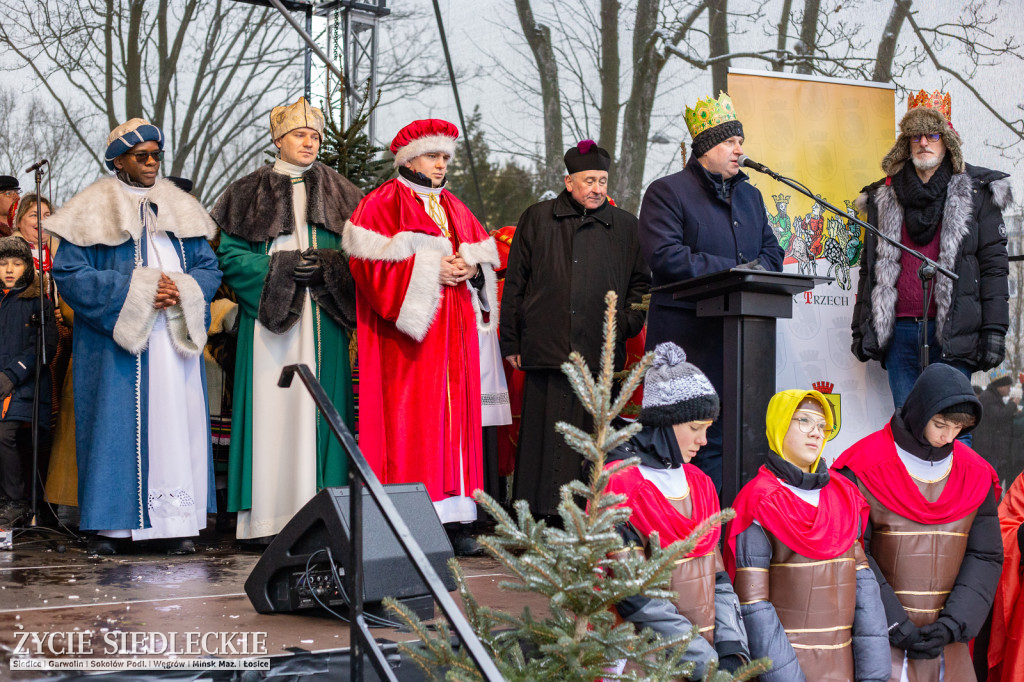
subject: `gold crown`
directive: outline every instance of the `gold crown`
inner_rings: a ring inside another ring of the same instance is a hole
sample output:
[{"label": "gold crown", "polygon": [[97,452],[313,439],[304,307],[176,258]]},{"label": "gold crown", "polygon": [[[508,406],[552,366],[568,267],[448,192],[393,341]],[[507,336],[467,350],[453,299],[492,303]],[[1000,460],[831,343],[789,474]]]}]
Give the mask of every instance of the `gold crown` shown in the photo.
[{"label": "gold crown", "polygon": [[791,200],[791,195],[786,195],[779,193],[781,194],[773,195],[772,196],[773,201],[777,203],[787,203]]},{"label": "gold crown", "polygon": [[707,130],[729,121],[738,120],[731,99],[727,93],[721,91],[717,102],[710,96],[698,100],[692,109],[687,107],[684,114],[685,121],[692,138]]},{"label": "gold crown", "polygon": [[947,121],[951,121],[951,96],[947,93],[943,93],[938,90],[929,93],[922,89],[918,93],[910,95],[908,101],[908,111],[918,107],[924,107],[938,110],[945,117]]},{"label": "gold crown", "polygon": [[289,132],[298,128],[308,127],[315,130],[322,135],[324,128],[324,117],[321,109],[310,106],[304,97],[300,97],[294,104],[274,107],[270,116],[271,139],[276,140]]}]

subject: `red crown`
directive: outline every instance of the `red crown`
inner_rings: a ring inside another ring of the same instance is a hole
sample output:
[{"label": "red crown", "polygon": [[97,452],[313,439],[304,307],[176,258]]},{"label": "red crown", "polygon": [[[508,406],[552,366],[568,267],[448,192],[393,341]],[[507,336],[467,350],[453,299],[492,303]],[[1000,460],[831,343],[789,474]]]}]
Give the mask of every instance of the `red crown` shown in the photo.
[{"label": "red crown", "polygon": [[918,93],[910,95],[908,99],[908,111],[918,107],[924,107],[938,110],[945,117],[948,122],[951,122],[951,98],[949,94],[936,90],[930,93],[922,89]]},{"label": "red crown", "polygon": [[833,392],[834,386],[833,382],[823,381],[813,382],[812,386],[815,390],[823,394],[830,394]]}]

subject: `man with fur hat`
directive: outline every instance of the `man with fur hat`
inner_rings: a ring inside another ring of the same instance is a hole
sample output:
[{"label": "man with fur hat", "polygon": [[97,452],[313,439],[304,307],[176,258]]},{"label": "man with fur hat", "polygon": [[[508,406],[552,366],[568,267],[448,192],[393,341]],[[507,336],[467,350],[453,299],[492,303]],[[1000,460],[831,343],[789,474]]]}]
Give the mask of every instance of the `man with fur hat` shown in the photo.
[{"label": "man with fur hat", "polygon": [[[655,531],[662,548],[686,538],[710,517],[720,512],[719,500],[711,479],[689,462],[707,442],[706,431],[718,414],[720,400],[701,369],[687,362],[685,352],[670,341],[656,347],[652,366],[645,376],[642,408],[639,419],[644,429],[606,456],[607,469],[626,459],[637,457],[640,464],[612,473],[606,492],[627,497],[621,505],[631,508],[630,521],[619,529],[631,551],[647,551]],[[648,626],[664,636],[684,634],[698,626],[700,636],[693,638],[684,658],[696,664],[690,679],[703,679],[709,662],[717,660],[722,668],[733,672],[750,658],[740,606],[718,547],[722,529],[716,525],[700,539],[696,547],[673,571],[669,588],[678,595],[674,601],[634,596],[620,602],[615,607],[618,614],[641,629]]]},{"label": "man with fur hat", "polygon": [[[0,363],[0,525],[8,529],[29,511],[28,498],[30,489],[26,485],[25,467],[17,445],[17,433],[24,422],[31,422],[35,383],[38,335],[39,328],[36,322],[40,312],[40,280],[33,266],[32,255],[25,240],[13,236],[0,238]],[[49,427],[51,384],[49,370],[40,374],[38,423],[43,430]],[[51,357],[56,348],[57,339],[51,304],[46,300],[44,307],[47,329],[52,330],[46,335],[47,358]],[[27,477],[30,484],[35,478],[31,471]],[[40,472],[47,468],[41,464]]]},{"label": "man with fur hat", "polygon": [[70,200],[43,224],[63,241],[54,258],[52,274],[58,289],[75,313],[74,356],[75,415],[81,528],[99,533],[89,541],[91,552],[115,554],[117,539],[163,540],[169,553],[194,552],[192,540],[205,526],[207,512],[215,511],[211,454],[202,352],[206,341],[210,303],[222,279],[210,243],[216,227],[197,200],[158,176],[164,143],[163,131],[142,119],[132,119],[114,129],[107,140],[106,165],[116,175],[96,181]]},{"label": "man with fur hat", "polygon": [[[495,242],[468,209],[445,188],[448,163],[455,151],[458,129],[446,120],[417,120],[400,130],[390,145],[398,175],[363,198],[345,231],[343,243],[357,287],[356,301],[360,376],[360,446],[382,483],[424,482],[442,523],[474,522],[478,511],[470,495],[483,486],[481,380],[478,329],[489,330],[497,323],[495,269],[500,264]],[[457,553],[478,552],[475,542],[459,525],[448,525]]]},{"label": "man with fur hat", "polygon": [[982,407],[965,375],[949,365],[937,363],[924,369],[905,401],[885,427],[854,444],[834,462],[834,469],[856,483],[871,508],[863,545],[881,589],[891,653],[891,679],[895,681],[953,680],[964,682],[976,680],[968,645],[981,629],[991,609],[1001,573],[1003,548],[996,506],[1001,492],[994,469],[956,437],[971,430],[981,419]]},{"label": "man with fur hat", "polygon": [[275,536],[301,507],[322,488],[346,484],[347,458],[300,381],[283,390],[277,384],[283,366],[302,363],[311,367],[345,422],[354,424],[348,330],[355,328],[354,287],[345,255],[339,250],[345,225],[362,195],[350,181],[317,160],[324,127],[323,114],[300,97],[294,105],[274,107],[269,118],[271,138],[280,151],[277,160],[230,184],[211,212],[221,231],[218,255],[226,284],[238,295],[239,311],[228,481],[228,510],[238,512],[237,537],[250,542]]},{"label": "man with fur hat", "polygon": [[610,289],[618,294],[615,368],[621,370],[626,360],[625,341],[642,330],[646,314],[633,308],[650,289],[650,272],[640,253],[635,216],[613,205],[607,197],[611,156],[591,140],[584,140],[565,152],[565,188],[556,198],[531,205],[520,217],[510,251],[501,306],[500,342],[502,354],[515,368],[526,370],[523,403],[512,499],[527,499],[533,514],[553,516],[558,512],[561,487],[583,474],[585,461],[553,428],[560,420],[588,431],[592,422],[560,368],[573,351],[579,352],[591,367],[599,367],[606,294]]},{"label": "man with fur hat", "polygon": [[[763,198],[738,165],[744,139],[742,127],[728,95],[722,92],[717,101],[708,96],[685,110],[685,120],[692,138],[692,153],[683,170],[654,181],[645,192],[639,218],[639,239],[642,252],[653,273],[653,286],[664,285],[727,269],[754,260],[767,270],[781,271],[784,253],[770,226]],[[722,326],[721,319],[697,317],[694,304],[674,300],[671,293],[653,293],[648,314],[647,350],[669,340],[684,348],[689,358],[705,372],[718,393],[723,389]],[[722,484],[722,422],[716,421],[708,432],[709,443],[695,460],[695,464],[710,476],[719,490]]]},{"label": "man with fur hat", "polygon": [[1008,323],[1008,269],[1005,227],[1001,211],[1013,202],[1007,174],[964,163],[960,137],[951,124],[951,102],[948,94],[921,91],[909,98],[909,109],[900,122],[898,140],[881,162],[886,177],[865,188],[855,204],[884,235],[922,253],[959,276],[957,283],[938,272],[932,283],[933,292],[925,321],[921,284],[917,272],[922,261],[867,233],[852,321],[852,352],[862,361],[879,360],[886,370],[896,409],[902,405],[921,370],[919,347],[922,325],[926,325],[930,348],[929,361],[948,363],[968,375],[997,366],[1003,361]]},{"label": "man with fur hat", "polygon": [[727,529],[726,562],[734,581],[750,642],[751,657],[772,659],[772,670],[759,676],[762,682],[883,682],[889,679],[889,652],[879,587],[860,543],[867,526],[868,506],[862,494],[844,477],[831,475],[821,452],[834,427],[833,409],[821,393],[811,390],[787,390],[777,393],[767,405],[766,432],[770,449],[757,475],[741,489],[733,505],[736,516]]}]

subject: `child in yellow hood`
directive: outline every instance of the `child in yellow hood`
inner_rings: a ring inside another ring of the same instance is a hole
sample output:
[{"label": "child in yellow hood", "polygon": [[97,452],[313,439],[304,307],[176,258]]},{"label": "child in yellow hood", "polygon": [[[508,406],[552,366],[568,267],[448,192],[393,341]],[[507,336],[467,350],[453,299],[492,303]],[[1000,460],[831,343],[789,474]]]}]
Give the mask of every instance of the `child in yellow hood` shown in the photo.
[{"label": "child in yellow hood", "polygon": [[889,651],[885,620],[877,582],[867,562],[861,543],[868,516],[868,504],[855,486],[841,476],[832,477],[821,453],[835,423],[831,406],[818,391],[788,390],[776,394],[768,404],[766,429],[770,450],[756,477],[741,490],[733,504],[737,515],[727,530],[726,564],[734,579],[749,639],[751,658],[771,657],[774,669],[758,678],[764,682],[795,682],[884,681],[889,679]]}]

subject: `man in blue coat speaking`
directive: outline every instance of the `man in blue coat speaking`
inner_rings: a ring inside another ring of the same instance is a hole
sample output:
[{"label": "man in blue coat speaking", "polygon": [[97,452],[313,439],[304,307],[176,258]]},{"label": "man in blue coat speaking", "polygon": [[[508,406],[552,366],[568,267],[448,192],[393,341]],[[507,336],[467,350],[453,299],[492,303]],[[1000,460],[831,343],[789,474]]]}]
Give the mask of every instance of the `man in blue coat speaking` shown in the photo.
[{"label": "man in blue coat speaking", "polygon": [[[639,217],[639,240],[642,253],[651,269],[653,287],[713,273],[756,260],[767,270],[781,271],[784,253],[770,227],[763,198],[740,169],[739,158],[742,154],[743,130],[727,93],[721,93],[717,101],[707,96],[685,111],[686,124],[692,137],[692,153],[683,170],[655,181],[646,190]],[[697,318],[694,304],[675,301],[670,293],[653,293],[648,315],[647,350],[652,350],[660,343],[671,341],[684,348],[689,359],[704,371],[719,394],[723,393],[722,326],[720,318]],[[693,462],[710,476],[720,492],[722,483],[722,422],[716,421],[708,431],[708,443]]]}]

